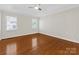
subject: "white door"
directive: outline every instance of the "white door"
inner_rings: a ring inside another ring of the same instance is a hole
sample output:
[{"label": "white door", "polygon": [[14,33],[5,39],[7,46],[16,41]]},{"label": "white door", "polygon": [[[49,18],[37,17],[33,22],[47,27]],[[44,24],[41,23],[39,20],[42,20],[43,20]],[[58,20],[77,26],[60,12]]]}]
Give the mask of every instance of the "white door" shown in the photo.
[{"label": "white door", "polygon": [[33,33],[38,33],[39,31],[39,20],[37,19],[32,19],[32,27]]}]

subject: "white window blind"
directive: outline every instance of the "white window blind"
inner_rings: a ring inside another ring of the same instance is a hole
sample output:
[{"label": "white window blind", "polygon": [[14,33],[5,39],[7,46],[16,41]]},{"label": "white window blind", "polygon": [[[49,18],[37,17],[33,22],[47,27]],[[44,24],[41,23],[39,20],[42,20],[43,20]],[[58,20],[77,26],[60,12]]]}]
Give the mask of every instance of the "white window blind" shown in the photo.
[{"label": "white window blind", "polygon": [[17,18],[15,17],[10,16],[6,16],[7,24],[7,28],[8,32],[10,30],[16,30],[17,28]]}]

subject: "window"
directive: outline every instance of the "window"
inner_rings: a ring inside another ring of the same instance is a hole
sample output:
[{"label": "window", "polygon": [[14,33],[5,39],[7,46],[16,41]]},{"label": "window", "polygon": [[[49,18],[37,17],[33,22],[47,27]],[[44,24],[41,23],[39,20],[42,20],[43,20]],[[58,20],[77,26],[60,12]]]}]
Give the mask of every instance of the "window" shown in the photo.
[{"label": "window", "polygon": [[7,28],[8,32],[10,30],[16,30],[17,28],[17,18],[15,17],[10,16],[6,16],[7,24]]},{"label": "window", "polygon": [[32,19],[32,29],[37,29],[38,25],[38,23],[37,19]]}]

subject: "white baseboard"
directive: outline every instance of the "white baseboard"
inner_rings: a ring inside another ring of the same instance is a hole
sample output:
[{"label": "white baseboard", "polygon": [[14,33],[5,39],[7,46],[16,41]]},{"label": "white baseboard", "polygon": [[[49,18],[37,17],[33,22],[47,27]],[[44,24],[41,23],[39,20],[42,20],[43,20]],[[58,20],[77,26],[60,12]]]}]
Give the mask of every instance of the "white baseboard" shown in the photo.
[{"label": "white baseboard", "polygon": [[62,39],[73,42],[78,43],[79,43],[79,41],[78,41],[71,39],[65,37],[54,35],[53,35],[46,33],[40,32],[40,33],[50,36]]},{"label": "white baseboard", "polygon": [[[73,42],[79,43],[79,41],[78,41],[71,39],[65,37],[54,35],[53,35],[46,33],[41,32],[39,33],[44,34],[50,36],[55,37],[66,40]],[[14,36],[10,37],[5,37],[0,39],[0,40],[3,39],[15,37],[26,35],[35,34],[36,32],[35,33],[31,33],[19,35]]]},{"label": "white baseboard", "polygon": [[34,34],[32,33],[26,33],[28,34],[23,34],[14,36],[6,37],[2,37],[1,40],[4,39],[15,37],[27,35]]}]

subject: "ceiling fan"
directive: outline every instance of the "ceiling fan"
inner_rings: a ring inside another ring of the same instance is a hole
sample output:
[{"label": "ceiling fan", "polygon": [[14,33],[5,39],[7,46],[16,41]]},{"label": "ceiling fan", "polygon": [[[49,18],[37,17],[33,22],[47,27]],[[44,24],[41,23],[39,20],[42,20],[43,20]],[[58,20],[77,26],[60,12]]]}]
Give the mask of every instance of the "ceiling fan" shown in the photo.
[{"label": "ceiling fan", "polygon": [[40,8],[40,4],[36,4],[35,6],[31,6],[27,8],[31,8],[41,11],[43,10]]}]

